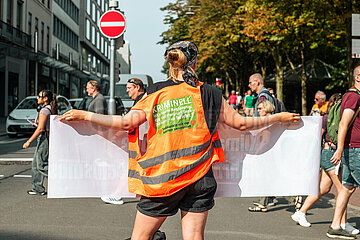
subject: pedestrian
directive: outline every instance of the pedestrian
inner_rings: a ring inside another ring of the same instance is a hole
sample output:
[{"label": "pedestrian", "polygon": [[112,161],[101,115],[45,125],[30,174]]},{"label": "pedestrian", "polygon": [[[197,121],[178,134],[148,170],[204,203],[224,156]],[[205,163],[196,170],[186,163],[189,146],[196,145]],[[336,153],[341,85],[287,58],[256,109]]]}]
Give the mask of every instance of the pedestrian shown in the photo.
[{"label": "pedestrian", "polygon": [[315,103],[312,107],[312,108],[309,115],[314,116],[323,116],[326,111],[328,104],[328,103],[326,100],[326,94],[322,91],[317,91],[315,95],[314,101]]},{"label": "pedestrian", "polygon": [[236,111],[237,96],[235,90],[233,90],[232,89],[231,94],[229,97],[229,102],[230,106],[234,108]]},{"label": "pedestrian", "polygon": [[[294,213],[291,218],[301,226],[306,227],[310,227],[311,223],[308,222],[306,218],[306,213],[321,197],[329,192],[333,183],[339,193],[341,186],[341,174],[338,174],[335,166],[331,163],[330,159],[333,155],[335,151],[336,147],[331,141],[327,133],[327,120],[329,112],[331,108],[335,103],[341,99],[341,93],[336,93],[331,96],[329,100],[328,107],[322,119],[322,132],[323,142],[321,154],[321,158],[320,165],[321,169],[319,187],[319,195],[313,196],[308,196],[304,202],[300,210]],[[357,234],[359,233],[359,230],[351,226],[347,221],[346,212],[346,208],[341,218],[341,225],[347,232]],[[336,167],[340,167],[339,163]]]},{"label": "pedestrian", "polygon": [[[127,81],[126,90],[130,98],[134,100],[134,106],[136,102],[140,100],[145,93],[144,85],[142,81],[140,79],[136,78],[132,78]],[[123,199],[121,197],[115,196],[111,196],[107,197],[101,197],[102,201],[112,204],[116,204],[120,205],[124,203]],[[133,135],[137,133],[135,132],[138,131],[138,127],[128,132],[129,135]]]},{"label": "pedestrian", "polygon": [[245,109],[245,115],[248,117],[252,117],[254,114],[254,97],[251,90],[249,90],[248,89],[247,94],[244,99]]},{"label": "pedestrian", "polygon": [[89,105],[88,110],[88,111],[101,114],[107,114],[107,105],[106,101],[104,97],[100,92],[100,85],[97,81],[93,80],[91,80],[87,82],[86,90],[88,94],[88,95],[92,97],[92,100]]},{"label": "pedestrian", "polygon": [[[250,76],[249,81],[249,88],[251,89],[252,93],[256,93],[258,95],[253,99],[255,109],[254,110],[254,116],[259,117],[260,115],[258,110],[258,106],[260,101],[267,100],[274,106],[275,106],[275,102],[274,98],[270,92],[264,86],[264,80],[263,76],[259,73],[255,73]],[[267,207],[275,205],[276,201],[275,197],[260,197],[259,201],[253,203],[256,207],[249,207],[248,210],[254,212],[266,212],[268,211]],[[286,196],[285,199],[289,202],[293,202],[296,210],[301,209],[302,200],[302,196]],[[275,113],[275,107],[274,108],[271,113]]]},{"label": "pedestrian", "polygon": [[[360,106],[360,96],[359,92],[360,86],[360,66],[357,66],[354,70],[353,74],[355,83],[353,87],[356,91],[350,91],[346,93],[341,102],[341,118],[338,131],[338,141],[337,148],[330,160],[335,165],[339,164],[342,158],[343,167],[342,172],[342,185],[336,199],[335,211],[331,225],[327,232],[327,236],[333,238],[355,239],[356,235],[349,232],[343,229],[347,226],[341,225],[341,221],[347,207],[348,201],[353,193],[360,184],[360,121],[359,114],[355,115]],[[355,117],[354,122],[349,126],[353,117]]]},{"label": "pedestrian", "polygon": [[143,97],[146,91],[145,91],[143,82],[140,79],[136,78],[132,78],[128,80],[126,87],[126,91],[128,94],[130,98],[134,100],[134,105]]},{"label": "pedestrian", "polygon": [[66,113],[60,118],[64,120],[87,120],[104,126],[125,129],[135,128],[145,121],[149,121],[148,140],[148,148],[144,155],[130,149],[138,149],[137,139],[129,136],[129,147],[132,157],[129,161],[129,191],[141,195],[140,201],[137,205],[137,213],[131,240],[146,239],[152,239],[153,235],[160,227],[168,216],[175,215],[180,208],[181,212],[183,239],[204,239],[204,233],[208,212],[214,205],[214,196],[217,185],[211,167],[212,163],[225,161],[224,156],[216,126],[217,121],[219,120],[230,126],[241,130],[258,129],[276,122],[285,122],[294,123],[299,122],[300,118],[298,114],[288,113],[282,113],[255,119],[245,118],[239,115],[222,97],[220,91],[216,88],[198,81],[195,71],[198,49],[194,43],[186,41],[181,41],[170,46],[165,53],[166,59],[170,66],[169,71],[169,80],[156,83],[147,89],[147,94],[124,116],[103,116],[78,110],[73,110]]},{"label": "pedestrian", "polygon": [[265,99],[269,100],[274,106],[274,100],[272,96],[269,92],[264,86],[264,80],[261,74],[258,73],[252,74],[249,79],[249,88],[251,89],[252,93],[256,93],[257,95],[254,99],[254,108],[255,106],[254,112],[254,116],[257,117],[259,116],[259,113],[257,109],[257,105],[260,100],[265,100]]},{"label": "pedestrian", "polygon": [[43,186],[44,178],[48,176],[48,167],[49,145],[50,116],[57,114],[58,104],[57,106],[56,94],[54,94],[49,90],[41,90],[37,98],[38,110],[39,112],[35,120],[35,126],[37,126],[35,131],[29,139],[23,144],[23,148],[25,149],[29,147],[30,143],[37,139],[37,144],[32,163],[32,189],[26,192],[30,195],[46,195],[44,184]]}]

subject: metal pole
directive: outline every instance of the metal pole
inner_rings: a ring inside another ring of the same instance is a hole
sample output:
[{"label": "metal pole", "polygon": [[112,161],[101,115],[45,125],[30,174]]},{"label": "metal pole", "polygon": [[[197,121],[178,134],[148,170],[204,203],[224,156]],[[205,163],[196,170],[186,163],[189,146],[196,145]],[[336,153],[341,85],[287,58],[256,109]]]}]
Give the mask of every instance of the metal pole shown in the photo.
[{"label": "metal pole", "polygon": [[[59,95],[59,71],[57,67],[56,70],[56,94]],[[59,43],[57,43],[56,46],[56,60],[59,61],[60,47]]]},{"label": "metal pole", "polygon": [[[35,60],[35,77],[34,90],[34,94],[37,95],[38,93],[38,62],[39,61]],[[36,53],[38,53],[38,31],[35,31],[34,36],[34,49],[35,53]],[[37,54],[36,55],[36,59],[37,58]]]},{"label": "metal pole", "polygon": [[[115,63],[115,39],[111,39],[110,42],[110,90],[109,88],[110,94],[108,110],[108,114],[111,115],[115,115],[116,113],[116,108],[114,96],[115,94],[115,78],[114,74],[115,68],[114,69]],[[112,10],[116,10],[116,9],[118,6],[118,1],[110,1],[109,4],[109,8]]]}]

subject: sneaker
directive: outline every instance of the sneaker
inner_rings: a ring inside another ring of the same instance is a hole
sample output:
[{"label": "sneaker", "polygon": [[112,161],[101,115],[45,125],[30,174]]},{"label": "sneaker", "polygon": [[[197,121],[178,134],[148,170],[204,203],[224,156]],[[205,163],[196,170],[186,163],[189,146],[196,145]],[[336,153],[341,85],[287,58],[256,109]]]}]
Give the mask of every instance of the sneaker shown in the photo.
[{"label": "sneaker", "polygon": [[356,239],[356,235],[352,234],[349,233],[341,228],[334,230],[330,225],[329,229],[326,234],[329,238],[333,238],[346,239]]},{"label": "sneaker", "polygon": [[46,194],[45,190],[44,192],[37,192],[36,190],[30,189],[32,190],[28,190],[27,193],[30,195],[46,195]]},{"label": "sneaker", "polygon": [[360,231],[347,222],[346,221],[345,226],[344,228],[343,225],[341,227],[342,229],[351,234],[357,235],[357,233],[358,235]]},{"label": "sneaker", "polygon": [[101,197],[101,200],[106,203],[113,204],[115,204],[119,205],[124,204],[124,202],[121,197]]},{"label": "sneaker", "polygon": [[299,211],[298,211],[296,212],[292,215],[291,214],[291,218],[301,226],[304,227],[310,227],[311,225],[312,224],[307,221],[305,213],[303,213]]}]

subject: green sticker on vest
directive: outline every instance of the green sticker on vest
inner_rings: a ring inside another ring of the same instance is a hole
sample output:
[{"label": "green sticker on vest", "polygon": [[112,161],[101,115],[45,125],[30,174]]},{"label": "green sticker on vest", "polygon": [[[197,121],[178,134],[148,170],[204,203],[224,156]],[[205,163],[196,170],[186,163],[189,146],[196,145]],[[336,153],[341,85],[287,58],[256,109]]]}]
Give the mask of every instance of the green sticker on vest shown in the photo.
[{"label": "green sticker on vest", "polygon": [[169,132],[173,132],[179,130],[196,127],[197,124],[195,111],[191,95],[183,98],[171,99],[166,101],[155,105],[153,109],[153,113],[152,115],[158,137]]}]

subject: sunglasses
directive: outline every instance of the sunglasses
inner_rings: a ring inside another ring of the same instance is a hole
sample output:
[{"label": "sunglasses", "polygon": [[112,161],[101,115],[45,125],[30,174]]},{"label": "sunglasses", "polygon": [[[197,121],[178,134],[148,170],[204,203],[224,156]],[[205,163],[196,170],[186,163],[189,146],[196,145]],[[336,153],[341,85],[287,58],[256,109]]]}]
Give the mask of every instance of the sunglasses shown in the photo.
[{"label": "sunglasses", "polygon": [[136,85],[140,85],[139,84],[135,82],[136,81],[130,79],[130,80],[127,81],[127,83],[132,83]]}]

